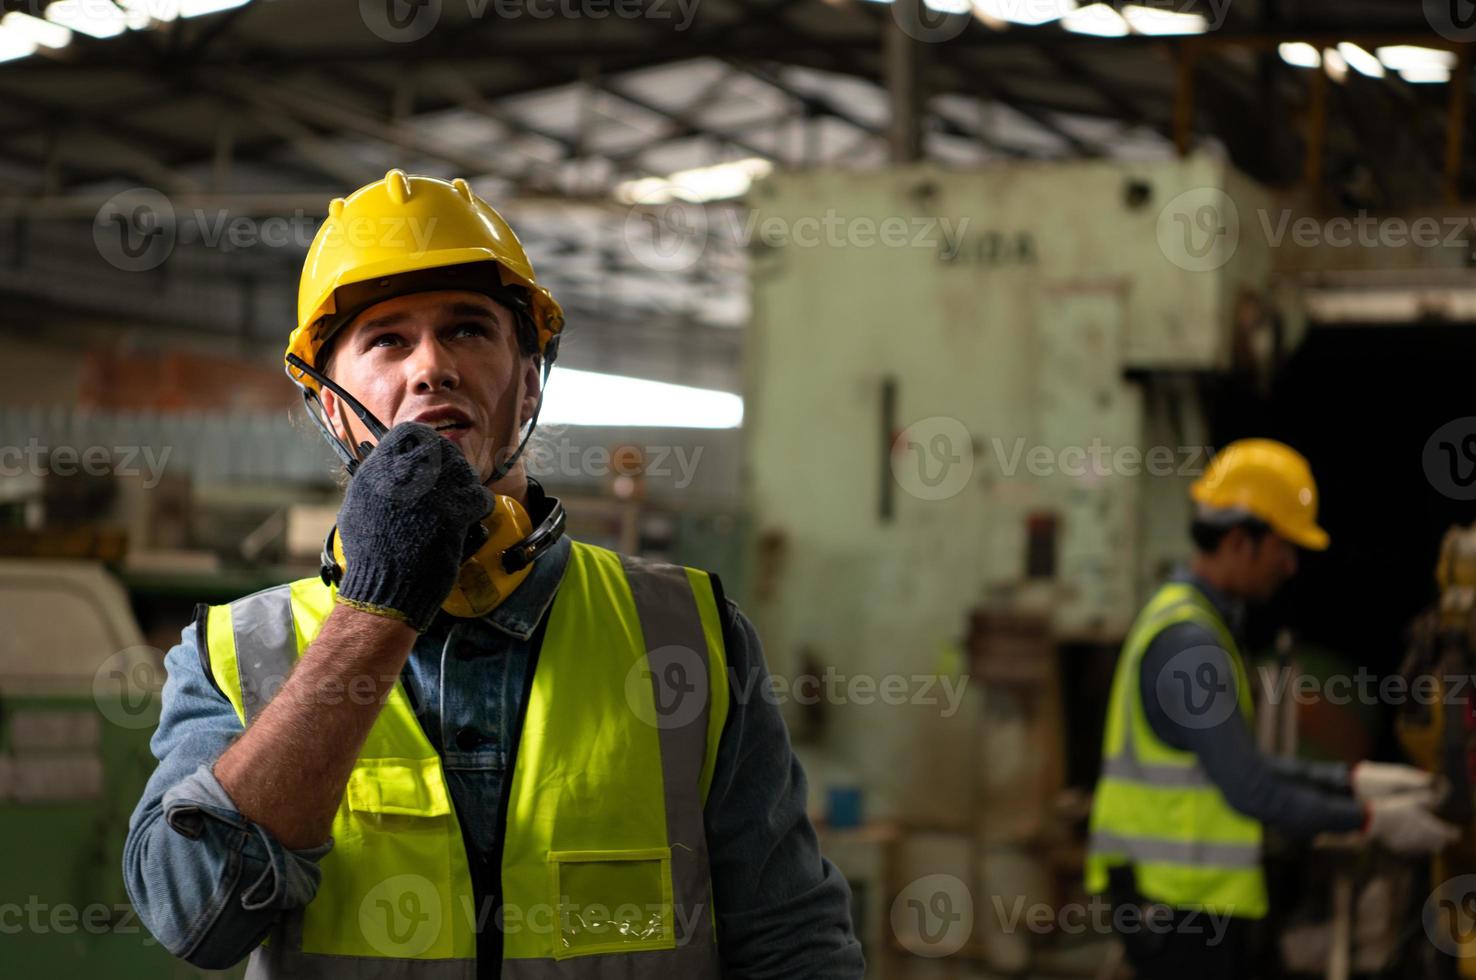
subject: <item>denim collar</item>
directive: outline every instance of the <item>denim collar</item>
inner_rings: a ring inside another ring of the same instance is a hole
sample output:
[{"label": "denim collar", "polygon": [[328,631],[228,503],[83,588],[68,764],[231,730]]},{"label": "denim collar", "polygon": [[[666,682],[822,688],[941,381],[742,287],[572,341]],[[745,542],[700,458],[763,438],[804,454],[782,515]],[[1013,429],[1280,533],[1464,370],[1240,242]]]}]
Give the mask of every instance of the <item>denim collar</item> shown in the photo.
[{"label": "denim collar", "polygon": [[534,562],[526,579],[499,605],[483,617],[485,621],[503,632],[522,640],[529,639],[546,612],[555,595],[567,564],[571,548],[570,539],[565,535]]},{"label": "denim collar", "polygon": [[[517,639],[526,641],[531,637],[555,596],[569,559],[571,544],[567,535],[561,535],[554,545],[535,560],[526,578],[505,600],[480,620]],[[535,527],[546,518],[556,499],[545,495],[540,487],[530,481],[528,500],[529,517]],[[439,635],[450,631],[456,624],[470,622],[439,610],[431,629]]]},{"label": "denim collar", "polygon": [[1170,578],[1174,581],[1192,586],[1204,595],[1234,635],[1240,636],[1245,607],[1244,602],[1229,596],[1192,572],[1187,566],[1178,567]]}]

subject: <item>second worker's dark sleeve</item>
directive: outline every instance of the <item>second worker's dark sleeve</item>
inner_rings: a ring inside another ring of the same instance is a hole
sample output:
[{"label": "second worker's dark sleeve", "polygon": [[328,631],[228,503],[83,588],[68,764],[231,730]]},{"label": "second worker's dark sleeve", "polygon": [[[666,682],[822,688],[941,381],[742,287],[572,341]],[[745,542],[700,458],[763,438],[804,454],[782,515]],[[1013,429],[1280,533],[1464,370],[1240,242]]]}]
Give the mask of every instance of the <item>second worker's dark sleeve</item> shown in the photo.
[{"label": "second worker's dark sleeve", "polygon": [[1207,775],[1234,809],[1292,837],[1306,837],[1321,832],[1357,831],[1364,824],[1363,806],[1346,794],[1346,776],[1342,777],[1343,793],[1304,784],[1305,776],[1324,785],[1339,785],[1335,768],[1307,766],[1285,760],[1271,760],[1260,753],[1238,704],[1229,655],[1207,630],[1194,623],[1179,623],[1160,632],[1143,655],[1140,674],[1140,691],[1148,723],[1159,738],[1174,747],[1194,752]]}]

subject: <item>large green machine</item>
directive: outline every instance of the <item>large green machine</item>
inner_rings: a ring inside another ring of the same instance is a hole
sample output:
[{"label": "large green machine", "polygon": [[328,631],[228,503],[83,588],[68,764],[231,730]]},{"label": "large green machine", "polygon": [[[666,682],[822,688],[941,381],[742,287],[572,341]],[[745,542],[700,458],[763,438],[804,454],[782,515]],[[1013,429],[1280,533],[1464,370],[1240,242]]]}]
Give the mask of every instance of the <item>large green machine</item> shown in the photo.
[{"label": "large green machine", "polygon": [[221,973],[194,969],[159,946],[137,918],[124,889],[121,866],[128,820],[155,765],[148,743],[157,723],[164,675],[161,651],[146,646],[121,586],[98,563],[9,559],[0,563],[0,823],[5,859],[0,871],[0,977],[145,978],[152,980],[238,976],[242,969]]}]

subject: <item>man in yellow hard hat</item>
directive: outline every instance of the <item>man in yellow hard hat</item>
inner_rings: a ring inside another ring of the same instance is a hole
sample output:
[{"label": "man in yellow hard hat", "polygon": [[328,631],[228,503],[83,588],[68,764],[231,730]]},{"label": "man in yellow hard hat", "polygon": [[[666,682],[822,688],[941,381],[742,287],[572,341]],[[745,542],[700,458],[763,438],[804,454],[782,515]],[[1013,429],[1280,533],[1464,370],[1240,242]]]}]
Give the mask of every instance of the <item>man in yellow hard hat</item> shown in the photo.
[{"label": "man in yellow hard hat", "polygon": [[505,221],[465,183],[395,172],[334,202],[306,257],[286,369],[351,476],[317,576],[266,590],[223,606],[203,607],[166,659],[169,677],[153,748],[160,762],[131,820],[124,861],[129,892],[146,926],[169,950],[201,967],[224,968],[250,955],[249,977],[462,978],[859,978],[864,970],[844,879],[820,854],[805,812],[805,781],[774,703],[744,696],[767,685],[754,627],[725,597],[715,574],[616,554],[565,538],[563,507],[526,474],[522,461],[563,332],[563,314]]},{"label": "man in yellow hard hat", "polygon": [[1317,488],[1306,460],[1289,446],[1267,439],[1245,439],[1225,447],[1190,489],[1196,510],[1191,531],[1197,549],[1192,564],[1156,591],[1129,631],[1118,661],[1109,701],[1102,766],[1092,808],[1086,875],[1088,891],[1109,896],[1113,925],[1139,978],[1239,978],[1254,976],[1247,924],[1266,916],[1267,898],[1260,858],[1264,827],[1296,838],[1327,831],[1366,831],[1372,839],[1402,854],[1434,851],[1455,838],[1455,830],[1432,816],[1433,788],[1428,774],[1408,766],[1367,762],[1348,766],[1263,757],[1252,740],[1252,694],[1238,640],[1245,603],[1268,600],[1297,570],[1299,549],[1324,550],[1330,538],[1317,523]]}]

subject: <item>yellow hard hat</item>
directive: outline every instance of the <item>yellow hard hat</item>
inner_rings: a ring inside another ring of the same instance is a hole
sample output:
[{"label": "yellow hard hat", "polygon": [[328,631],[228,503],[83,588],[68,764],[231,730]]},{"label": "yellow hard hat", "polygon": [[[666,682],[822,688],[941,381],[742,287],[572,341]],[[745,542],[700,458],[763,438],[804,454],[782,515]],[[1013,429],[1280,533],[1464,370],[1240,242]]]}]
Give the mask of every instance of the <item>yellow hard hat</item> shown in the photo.
[{"label": "yellow hard hat", "polygon": [[1316,522],[1318,496],[1317,487],[1306,459],[1294,449],[1278,441],[1257,438],[1234,441],[1216,455],[1205,472],[1190,488],[1191,497],[1201,505],[1217,510],[1243,511],[1265,522],[1281,537],[1310,550],[1325,550],[1330,537]]},{"label": "yellow hard hat", "polygon": [[[492,286],[522,286],[528,291],[528,314],[536,329],[539,352],[545,353],[564,326],[563,310],[547,289],[539,285],[529,259],[515,233],[497,211],[472,192],[464,178],[448,181],[393,169],[384,177],[330,203],[329,213],[307,252],[299,284],[297,325],[290,336],[286,352],[318,368],[317,356],[334,331],[344,323],[341,315],[357,311],[340,308],[340,288],[409,273],[460,266],[463,273],[440,288],[465,288],[467,270],[481,270],[475,263],[495,263],[496,278],[487,283]],[[315,391],[318,383],[289,366],[289,374],[299,383]]]}]

